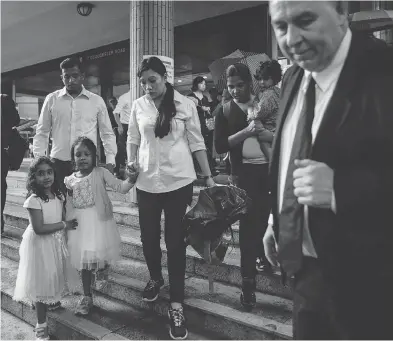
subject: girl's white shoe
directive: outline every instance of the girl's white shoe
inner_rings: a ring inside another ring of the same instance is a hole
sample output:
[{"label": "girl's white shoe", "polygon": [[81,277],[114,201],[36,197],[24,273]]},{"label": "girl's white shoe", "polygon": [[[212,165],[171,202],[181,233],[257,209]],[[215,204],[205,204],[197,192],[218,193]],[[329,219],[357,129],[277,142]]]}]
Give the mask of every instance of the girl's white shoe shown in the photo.
[{"label": "girl's white shoe", "polygon": [[48,332],[48,327],[46,326],[42,327],[36,327],[34,331],[35,331],[36,340],[49,340],[50,338]]}]

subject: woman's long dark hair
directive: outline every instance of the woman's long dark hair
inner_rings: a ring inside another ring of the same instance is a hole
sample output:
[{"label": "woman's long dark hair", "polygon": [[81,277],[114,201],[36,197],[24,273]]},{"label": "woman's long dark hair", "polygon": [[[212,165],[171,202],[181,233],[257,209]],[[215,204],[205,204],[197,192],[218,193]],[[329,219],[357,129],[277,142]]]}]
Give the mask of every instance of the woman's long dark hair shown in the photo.
[{"label": "woman's long dark hair", "polygon": [[[156,121],[155,128],[155,136],[161,138],[162,138],[169,134],[171,127],[171,123],[172,119],[176,114],[176,108],[174,102],[174,88],[170,83],[166,82],[166,92],[162,101],[158,109],[159,113]],[[165,66],[159,58],[153,56],[147,59],[143,60],[138,71],[138,77],[139,79],[144,71],[151,70],[159,74],[163,77],[166,75],[166,70]]]},{"label": "woman's long dark hair", "polygon": [[62,192],[60,186],[58,182],[55,166],[51,159],[45,156],[41,156],[33,161],[29,168],[26,186],[27,192],[26,198],[30,197],[33,194],[37,195],[41,199],[45,202],[49,202],[49,197],[45,193],[44,189],[40,186],[37,185],[36,180],[36,175],[38,168],[41,164],[46,164],[50,166],[53,170],[54,174],[54,181],[51,187],[52,192],[58,199],[63,200],[65,196]]}]

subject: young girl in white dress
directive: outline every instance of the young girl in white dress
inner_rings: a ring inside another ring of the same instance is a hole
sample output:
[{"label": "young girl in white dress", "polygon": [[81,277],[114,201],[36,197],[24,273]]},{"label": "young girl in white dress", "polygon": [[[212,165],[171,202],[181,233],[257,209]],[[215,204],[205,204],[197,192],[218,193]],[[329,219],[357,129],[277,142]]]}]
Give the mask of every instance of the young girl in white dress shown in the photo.
[{"label": "young girl in white dress", "polygon": [[78,304],[76,310],[76,314],[87,315],[93,304],[91,292],[91,284],[93,271],[97,271],[107,269],[108,265],[119,259],[121,239],[114,219],[112,205],[106,190],[107,185],[116,191],[125,194],[134,186],[138,172],[128,173],[128,179],[123,181],[118,179],[105,168],[96,166],[96,146],[89,138],[81,136],[75,141],[71,149],[71,156],[76,172],[64,179],[69,196],[72,201],[73,215],[78,220],[78,230],[68,232],[68,244],[71,265],[81,272],[84,295]]},{"label": "young girl in white dress", "polygon": [[38,322],[35,331],[37,340],[45,340],[49,338],[46,320],[46,314],[48,305],[58,302],[66,290],[65,270],[66,266],[65,262],[67,254],[65,238],[65,230],[74,230],[77,225],[77,220],[64,221],[64,214],[63,205],[64,197],[61,192],[56,178],[54,165],[48,157],[41,157],[33,161],[29,169],[27,184],[27,199],[23,205],[29,212],[29,224],[24,233],[19,251],[20,257],[19,266],[13,300],[19,301],[27,301],[35,305]]}]

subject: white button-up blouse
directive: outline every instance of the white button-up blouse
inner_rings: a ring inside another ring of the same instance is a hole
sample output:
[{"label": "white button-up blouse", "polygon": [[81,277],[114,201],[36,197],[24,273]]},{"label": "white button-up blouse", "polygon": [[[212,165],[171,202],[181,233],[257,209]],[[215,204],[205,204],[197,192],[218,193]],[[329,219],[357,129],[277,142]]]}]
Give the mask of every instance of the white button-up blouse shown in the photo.
[{"label": "white button-up blouse", "polygon": [[152,193],[161,193],[173,191],[192,183],[196,178],[192,155],[193,152],[206,149],[195,104],[189,99],[174,90],[174,99],[176,110],[176,115],[172,118],[171,129],[168,135],[162,138],[156,137],[154,131],[156,120],[158,115],[158,111],[153,101],[146,95],[134,101],[132,106],[129,124],[127,144],[134,144],[139,146],[138,157],[140,172],[135,186],[140,190]]}]

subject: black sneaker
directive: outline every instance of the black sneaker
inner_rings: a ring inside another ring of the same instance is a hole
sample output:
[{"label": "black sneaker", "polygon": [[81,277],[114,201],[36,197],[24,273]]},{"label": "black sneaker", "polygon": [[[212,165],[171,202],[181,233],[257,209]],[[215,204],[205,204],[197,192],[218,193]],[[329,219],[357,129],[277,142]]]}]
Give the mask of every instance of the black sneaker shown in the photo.
[{"label": "black sneaker", "polygon": [[58,301],[57,302],[49,304],[47,306],[48,311],[53,311],[61,307],[61,303],[62,302]]},{"label": "black sneaker", "polygon": [[160,291],[160,288],[164,285],[164,281],[165,280],[161,279],[157,281],[152,279],[150,279],[145,288],[143,294],[142,300],[148,302],[152,302],[156,300]]},{"label": "black sneaker", "polygon": [[185,317],[184,316],[183,307],[177,308],[175,309],[171,307],[168,310],[168,316],[170,320],[170,328],[169,333],[171,338],[175,340],[182,340],[186,339],[188,335],[188,331],[186,325]]},{"label": "black sneaker", "polygon": [[240,301],[243,306],[247,311],[251,311],[253,307],[255,307],[256,303],[255,286],[255,280],[251,279],[248,279],[244,278],[243,281],[242,288],[242,292],[240,296]]}]

